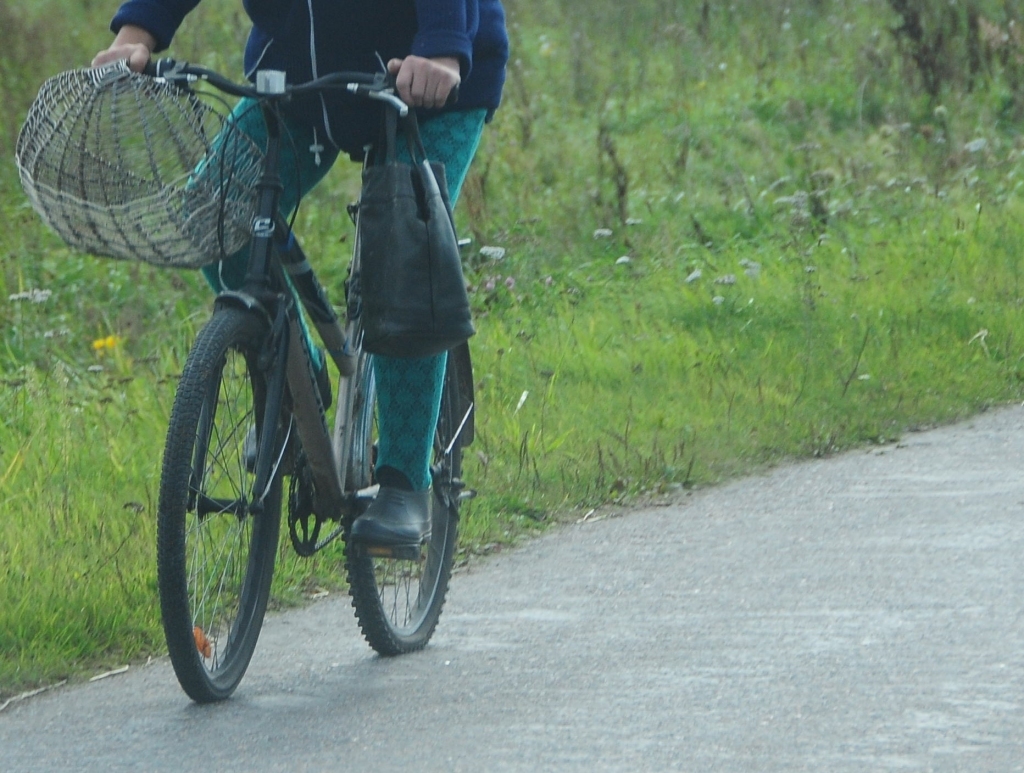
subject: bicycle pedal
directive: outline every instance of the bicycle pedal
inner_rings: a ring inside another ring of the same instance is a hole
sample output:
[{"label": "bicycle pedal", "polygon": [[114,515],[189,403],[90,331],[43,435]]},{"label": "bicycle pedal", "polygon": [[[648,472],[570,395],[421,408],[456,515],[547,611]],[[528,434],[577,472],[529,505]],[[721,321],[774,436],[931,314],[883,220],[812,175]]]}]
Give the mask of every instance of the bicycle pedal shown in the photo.
[{"label": "bicycle pedal", "polygon": [[373,545],[364,545],[359,548],[365,555],[374,558],[383,558],[416,561],[422,560],[422,545],[381,546]]},{"label": "bicycle pedal", "polygon": [[471,500],[476,498],[478,494],[477,490],[467,488],[460,491],[458,495],[458,501],[461,502]]}]

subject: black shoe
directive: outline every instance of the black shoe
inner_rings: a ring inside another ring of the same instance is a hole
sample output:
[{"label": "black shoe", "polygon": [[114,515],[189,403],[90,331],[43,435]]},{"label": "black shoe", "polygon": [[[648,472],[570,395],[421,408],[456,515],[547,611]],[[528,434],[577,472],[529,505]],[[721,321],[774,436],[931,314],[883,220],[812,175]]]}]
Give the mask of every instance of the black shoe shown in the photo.
[{"label": "black shoe", "polygon": [[390,486],[381,486],[377,495],[364,514],[355,520],[352,527],[350,538],[353,543],[384,547],[417,546],[429,539],[431,532],[430,501],[430,491],[404,491]]}]

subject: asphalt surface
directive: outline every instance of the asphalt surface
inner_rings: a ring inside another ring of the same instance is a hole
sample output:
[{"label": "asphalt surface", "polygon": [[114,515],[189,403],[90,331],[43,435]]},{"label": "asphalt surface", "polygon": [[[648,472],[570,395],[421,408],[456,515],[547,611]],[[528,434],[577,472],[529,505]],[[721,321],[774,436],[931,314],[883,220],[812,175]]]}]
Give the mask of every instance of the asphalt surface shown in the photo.
[{"label": "asphalt surface", "polygon": [[346,598],[327,598],[305,609],[269,617],[248,674],[233,699],[212,707],[193,706],[178,688],[166,658],[100,682],[60,689],[14,704],[0,714],[0,771],[300,771],[361,770],[1024,771],[1024,409],[992,411],[968,423],[907,436],[899,443],[783,468],[685,497],[677,503],[566,526],[457,575],[435,640],[424,652],[392,660],[377,659],[361,640]]}]

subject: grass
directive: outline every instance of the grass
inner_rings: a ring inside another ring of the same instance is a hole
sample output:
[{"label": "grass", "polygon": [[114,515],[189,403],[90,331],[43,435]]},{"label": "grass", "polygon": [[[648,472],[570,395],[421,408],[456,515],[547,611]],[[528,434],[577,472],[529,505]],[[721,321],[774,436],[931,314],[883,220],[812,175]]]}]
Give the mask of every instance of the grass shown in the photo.
[{"label": "grass", "polygon": [[0,598],[5,622],[0,638],[5,686],[22,674],[32,680],[42,678],[55,661],[68,668],[95,661],[100,651],[116,658],[133,658],[158,644],[158,629],[151,614],[138,614],[138,610],[151,608],[155,583],[151,566],[156,527],[151,516],[158,482],[159,450],[149,441],[166,421],[171,384],[155,386],[144,379],[96,373],[81,377],[68,368],[46,376],[28,368],[18,377],[8,380],[2,397],[6,422],[0,491],[4,512],[19,519],[5,526],[0,544]]},{"label": "grass", "polygon": [[[1015,126],[1016,83],[993,57],[984,80],[952,79],[937,101],[923,92],[890,30],[896,23],[885,2],[794,2],[682,7],[594,2],[585,17],[568,1],[509,2],[515,53],[503,107],[488,131],[460,203],[458,219],[476,245],[503,248],[468,256],[467,273],[479,332],[473,344],[479,414],[476,444],[467,451],[466,477],[479,494],[463,511],[463,550],[470,553],[512,542],[564,513],[642,494],[710,484],[786,459],[828,454],[861,444],[890,442],[907,430],[952,420],[1022,396],[1022,140]],[[199,276],[73,255],[37,222],[8,169],[0,175],[0,208],[10,226],[0,237],[0,408],[5,418],[0,431],[0,695],[162,650],[154,583],[154,520],[162,438],[178,372],[211,303]],[[297,225],[327,287],[339,287],[352,233],[336,203],[356,197],[357,175],[340,168],[306,201]],[[105,42],[103,13],[74,2],[65,11],[68,26],[84,30],[43,66],[27,47],[7,47],[8,103],[25,105],[46,70],[83,61]],[[243,26],[235,8],[202,5],[175,52],[231,71]],[[320,588],[341,588],[339,550],[302,562],[283,543],[274,592],[278,604],[293,604]],[[36,0],[17,17],[24,39],[46,45],[37,25],[50,0]],[[997,24],[1002,7],[983,7]]]},{"label": "grass", "polygon": [[487,316],[475,351],[482,415],[487,416],[469,478],[488,482],[502,502],[513,489],[543,508],[603,501],[612,493],[713,481],[787,457],[826,454],[860,443],[893,441],[904,429],[952,419],[1020,395],[1020,304],[997,265],[1016,272],[1019,231],[1007,222],[999,234],[960,231],[956,214],[932,212],[930,233],[888,242],[875,233],[872,249],[854,262],[839,239],[827,239],[796,255],[761,256],[755,268],[749,248],[714,258],[720,268],[687,283],[690,266],[606,262],[569,270],[559,284],[536,283],[535,296],[518,301],[519,318]]}]

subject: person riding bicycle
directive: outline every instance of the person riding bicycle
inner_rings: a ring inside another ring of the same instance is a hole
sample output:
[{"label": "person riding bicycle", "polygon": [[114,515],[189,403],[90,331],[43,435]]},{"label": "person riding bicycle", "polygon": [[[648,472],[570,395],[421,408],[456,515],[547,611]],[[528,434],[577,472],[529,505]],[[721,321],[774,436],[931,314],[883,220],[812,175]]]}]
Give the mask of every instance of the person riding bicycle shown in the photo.
[{"label": "person riding bicycle", "polygon": [[[382,61],[396,78],[397,95],[420,112],[420,132],[429,158],[445,164],[448,187],[454,205],[484,128],[499,105],[509,53],[505,16],[500,0],[242,0],[253,26],[243,55],[246,76],[253,79],[258,69],[284,70],[290,83],[300,83],[337,71],[378,71]],[[351,540],[365,544],[400,545],[423,541],[430,533],[429,462],[441,398],[446,359],[445,354],[423,358],[372,358],[378,393],[378,452],[375,475],[381,489],[371,505],[352,527]],[[282,144],[282,214],[289,216],[301,198],[323,178],[341,151],[358,161],[379,135],[380,107],[341,95],[294,100],[287,107],[283,123],[292,140]],[[138,73],[154,54],[168,47],[183,19],[201,0],[126,0],[110,23],[116,39],[93,59],[93,67],[124,59]],[[244,250],[202,270],[214,290],[239,289],[244,279],[248,256]],[[232,112],[232,122],[263,147],[267,132],[260,111],[243,99]],[[453,88],[458,87],[457,105],[445,107]]]}]

